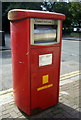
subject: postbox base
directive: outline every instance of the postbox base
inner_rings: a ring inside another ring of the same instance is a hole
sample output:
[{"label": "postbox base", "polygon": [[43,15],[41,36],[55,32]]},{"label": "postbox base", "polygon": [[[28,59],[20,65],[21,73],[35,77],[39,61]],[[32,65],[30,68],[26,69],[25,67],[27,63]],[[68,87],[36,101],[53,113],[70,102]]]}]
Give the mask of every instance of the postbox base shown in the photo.
[{"label": "postbox base", "polygon": [[44,109],[39,108],[35,108],[31,110],[30,114],[27,113],[29,112],[25,112],[23,111],[18,107],[19,110],[24,116],[29,118],[33,115],[38,115],[36,114],[41,113],[49,109],[50,109],[58,104],[59,102],[51,106]]}]

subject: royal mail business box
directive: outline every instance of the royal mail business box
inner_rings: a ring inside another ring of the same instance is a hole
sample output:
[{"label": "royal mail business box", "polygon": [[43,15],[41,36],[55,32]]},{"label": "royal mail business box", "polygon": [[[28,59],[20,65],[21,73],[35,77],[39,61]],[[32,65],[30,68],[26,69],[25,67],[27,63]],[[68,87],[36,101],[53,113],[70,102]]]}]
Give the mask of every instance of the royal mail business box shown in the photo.
[{"label": "royal mail business box", "polygon": [[30,115],[42,110],[43,110],[58,103],[59,95],[59,87],[60,67],[60,60],[61,52],[62,32],[62,22],[65,18],[66,17],[62,14],[50,12],[39,11],[29,10],[15,9],[8,12],[8,18],[10,21],[10,28],[11,38],[12,58],[13,78],[13,82],[14,98],[16,105],[23,111],[27,114]]}]

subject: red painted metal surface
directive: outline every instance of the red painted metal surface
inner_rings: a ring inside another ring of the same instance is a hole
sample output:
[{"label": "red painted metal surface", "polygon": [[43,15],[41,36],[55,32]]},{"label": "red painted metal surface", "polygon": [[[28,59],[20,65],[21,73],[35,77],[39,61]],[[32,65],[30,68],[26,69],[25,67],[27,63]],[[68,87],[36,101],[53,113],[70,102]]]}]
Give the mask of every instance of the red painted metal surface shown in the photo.
[{"label": "red painted metal surface", "polygon": [[[36,107],[43,109],[44,109],[51,106],[56,104],[57,102],[58,104],[58,97],[59,81],[59,65],[58,67],[60,60],[59,61],[60,52],[60,48],[58,47],[48,47],[46,48],[40,48],[31,50],[31,109],[34,109],[35,107],[38,108]],[[43,66],[39,67],[39,65],[38,61],[39,55],[51,54],[51,52],[53,56],[52,61],[54,62],[50,65]],[[39,88],[43,86],[45,86],[42,83],[42,76],[45,76],[43,75],[48,75],[49,77],[49,82],[45,84],[46,85],[48,85],[52,83],[53,85],[52,87],[44,89],[44,90],[37,91],[37,88]]]},{"label": "red painted metal surface", "polygon": [[43,18],[48,19],[55,19],[64,20],[65,19],[65,15],[59,13],[51,12],[38,11],[34,10],[23,10],[19,9],[21,10],[15,9],[11,10],[8,14],[8,19],[11,20],[16,20],[28,18],[41,18],[45,19]]},{"label": "red painted metal surface", "polygon": [[29,23],[29,19],[24,20],[19,22],[11,22],[11,43],[12,53],[12,57],[13,73],[13,83],[14,95],[15,101],[17,105],[20,109],[28,114],[30,114],[30,59],[29,44],[30,37],[29,34],[29,28],[30,30]]},{"label": "red painted metal surface", "polygon": [[[45,109],[49,107],[58,103],[59,93],[59,85],[60,67],[60,62],[61,50],[62,32],[62,21],[60,21],[61,30],[60,33],[60,43],[46,46],[38,46],[30,45],[30,18],[27,19],[19,21],[10,22],[11,34],[11,40],[12,56],[13,74],[13,81],[14,97],[16,105],[23,111],[27,114],[30,115],[37,110],[41,109]],[[29,12],[25,11],[27,12],[26,17],[32,16],[30,17],[36,17],[45,18],[49,17],[50,19],[54,18],[55,19],[60,18],[58,19],[62,19],[66,18],[59,14],[54,16],[54,12],[53,14],[51,13],[42,13],[35,14],[35,12]],[[43,55],[45,54],[52,54],[52,64],[39,67],[39,55]],[[42,76],[46,75],[49,75],[48,82],[43,85],[42,82]],[[50,85],[48,84],[52,84],[52,86],[45,89],[43,89],[39,91],[36,89],[46,85]],[[20,13],[18,11],[18,13],[20,17]],[[47,14],[48,14],[50,15],[48,16]],[[23,10],[22,13],[24,12]],[[58,16],[60,17],[57,17]]]}]

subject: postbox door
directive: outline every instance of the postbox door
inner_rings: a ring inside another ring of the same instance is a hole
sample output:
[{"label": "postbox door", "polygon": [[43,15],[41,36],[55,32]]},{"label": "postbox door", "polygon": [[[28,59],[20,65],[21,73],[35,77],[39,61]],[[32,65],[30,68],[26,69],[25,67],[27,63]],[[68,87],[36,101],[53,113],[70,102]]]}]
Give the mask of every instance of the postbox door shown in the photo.
[{"label": "postbox door", "polygon": [[57,103],[58,103],[58,99],[59,83],[59,78],[60,56],[60,48],[58,47],[51,47],[53,48],[48,48],[36,49],[32,49],[31,52],[31,109],[32,111],[42,109],[44,109],[53,105]]}]

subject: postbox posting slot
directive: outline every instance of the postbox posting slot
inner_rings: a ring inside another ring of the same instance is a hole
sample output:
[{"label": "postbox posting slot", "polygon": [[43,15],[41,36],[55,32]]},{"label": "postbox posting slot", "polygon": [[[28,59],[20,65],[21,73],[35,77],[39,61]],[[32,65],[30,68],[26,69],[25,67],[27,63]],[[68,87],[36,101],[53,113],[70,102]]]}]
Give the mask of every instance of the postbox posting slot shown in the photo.
[{"label": "postbox posting slot", "polygon": [[60,42],[60,21],[58,20],[52,20],[38,19],[31,19],[31,44],[34,45],[48,45],[58,43]]},{"label": "postbox posting slot", "polygon": [[46,43],[55,42],[56,40],[56,39],[57,35],[56,37],[57,33],[56,35],[57,29],[57,25],[40,25],[34,24],[34,44],[41,43]]}]

